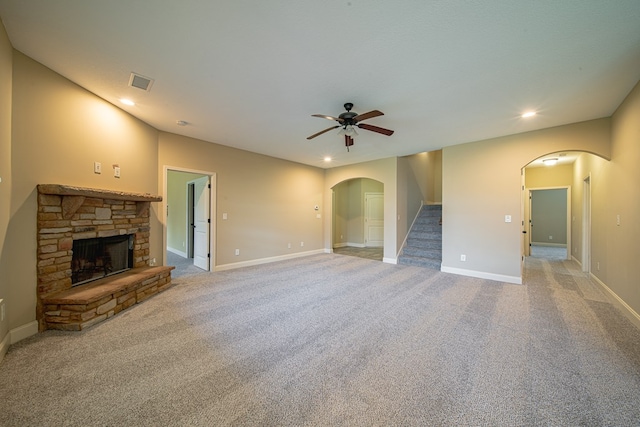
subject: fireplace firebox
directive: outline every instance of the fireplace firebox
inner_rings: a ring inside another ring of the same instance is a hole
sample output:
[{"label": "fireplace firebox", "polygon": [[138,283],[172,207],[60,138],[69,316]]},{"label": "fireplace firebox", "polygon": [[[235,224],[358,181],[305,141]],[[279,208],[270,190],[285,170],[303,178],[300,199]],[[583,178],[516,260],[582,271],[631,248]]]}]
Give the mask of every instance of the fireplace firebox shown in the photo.
[{"label": "fireplace firebox", "polygon": [[117,236],[76,240],[73,241],[73,252],[71,264],[72,276],[72,286],[76,286],[111,275],[126,271],[133,267],[134,234]]}]

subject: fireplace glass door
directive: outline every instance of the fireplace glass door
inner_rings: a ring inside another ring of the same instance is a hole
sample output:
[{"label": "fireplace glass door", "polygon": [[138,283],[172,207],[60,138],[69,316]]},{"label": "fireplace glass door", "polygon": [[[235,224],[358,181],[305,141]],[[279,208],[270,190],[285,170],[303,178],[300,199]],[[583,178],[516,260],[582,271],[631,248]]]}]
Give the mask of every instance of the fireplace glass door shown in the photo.
[{"label": "fireplace glass door", "polygon": [[133,257],[134,235],[123,235],[110,237],[74,240],[73,244],[72,271],[72,286],[78,285],[107,276],[119,273],[132,268],[133,264]]}]

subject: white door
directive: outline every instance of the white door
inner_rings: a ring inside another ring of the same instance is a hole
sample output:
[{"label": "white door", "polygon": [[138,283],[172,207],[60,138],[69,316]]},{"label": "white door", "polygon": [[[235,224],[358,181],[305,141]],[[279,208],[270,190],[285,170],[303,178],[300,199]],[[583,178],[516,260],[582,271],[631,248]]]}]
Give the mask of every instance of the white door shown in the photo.
[{"label": "white door", "polygon": [[210,209],[210,177],[203,177],[194,181],[194,246],[193,251],[194,265],[204,270],[209,271],[210,249],[209,251]]},{"label": "white door", "polygon": [[370,247],[383,247],[384,243],[384,193],[365,193],[365,246]]}]

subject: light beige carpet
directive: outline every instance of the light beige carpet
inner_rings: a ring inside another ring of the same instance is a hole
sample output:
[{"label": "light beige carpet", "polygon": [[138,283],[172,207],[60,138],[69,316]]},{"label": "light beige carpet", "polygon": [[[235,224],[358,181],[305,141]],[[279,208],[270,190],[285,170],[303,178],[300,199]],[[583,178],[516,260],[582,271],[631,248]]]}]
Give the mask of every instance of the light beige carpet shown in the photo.
[{"label": "light beige carpet", "polygon": [[640,424],[640,332],[606,300],[603,294],[570,262],[528,258],[524,286],[452,275],[418,267],[394,265],[353,257],[323,254],[276,263],[215,273],[191,273],[177,278],[175,287],[89,330],[76,333],[49,331],[12,345],[0,368],[0,426],[92,425],[111,426],[332,425],[542,426],[631,426]]}]

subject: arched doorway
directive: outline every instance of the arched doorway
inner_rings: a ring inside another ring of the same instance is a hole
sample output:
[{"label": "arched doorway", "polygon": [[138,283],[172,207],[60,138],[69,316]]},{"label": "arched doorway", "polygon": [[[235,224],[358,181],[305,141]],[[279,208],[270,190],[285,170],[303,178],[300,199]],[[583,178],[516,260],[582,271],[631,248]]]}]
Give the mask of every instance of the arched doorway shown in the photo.
[{"label": "arched doorway", "polygon": [[334,253],[338,253],[379,260],[383,260],[384,234],[384,184],[376,180],[365,178],[356,178],[343,181],[332,187],[332,249]]},{"label": "arched doorway", "polygon": [[523,258],[529,256],[551,259],[573,260],[580,264],[584,273],[591,270],[591,199],[590,195],[591,173],[593,166],[608,161],[597,155],[582,151],[560,151],[541,156],[527,164],[522,170],[523,183],[522,188],[522,252]]}]

